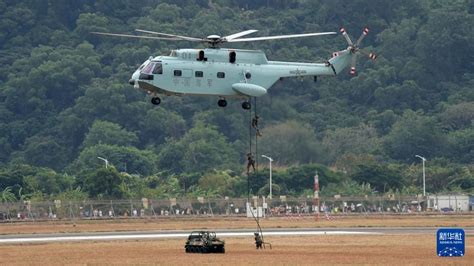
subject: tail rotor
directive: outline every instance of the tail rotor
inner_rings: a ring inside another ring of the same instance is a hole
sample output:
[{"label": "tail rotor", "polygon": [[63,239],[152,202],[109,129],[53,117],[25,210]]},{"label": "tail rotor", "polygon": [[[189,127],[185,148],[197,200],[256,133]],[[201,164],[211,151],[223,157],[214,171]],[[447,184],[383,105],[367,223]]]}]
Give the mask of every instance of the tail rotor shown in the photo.
[{"label": "tail rotor", "polygon": [[350,75],[356,75],[356,68],[357,56],[359,53],[364,55],[368,57],[372,60],[376,60],[377,56],[375,53],[370,52],[370,53],[365,51],[360,48],[360,45],[364,38],[368,35],[369,31],[369,30],[366,26],[363,30],[361,35],[354,44],[344,28],[341,28],[340,31],[347,42],[349,46],[348,46],[347,50],[351,51],[352,56],[351,61]]}]

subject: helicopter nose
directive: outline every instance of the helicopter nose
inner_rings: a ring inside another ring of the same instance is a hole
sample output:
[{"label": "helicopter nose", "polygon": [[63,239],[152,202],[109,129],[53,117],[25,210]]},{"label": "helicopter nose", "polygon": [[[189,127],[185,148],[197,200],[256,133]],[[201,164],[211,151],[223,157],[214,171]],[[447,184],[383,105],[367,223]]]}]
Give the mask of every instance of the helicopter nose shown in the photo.
[{"label": "helicopter nose", "polygon": [[129,79],[129,84],[133,86],[135,86],[136,81],[139,79],[140,72],[141,71],[137,70],[132,74],[130,81]]}]

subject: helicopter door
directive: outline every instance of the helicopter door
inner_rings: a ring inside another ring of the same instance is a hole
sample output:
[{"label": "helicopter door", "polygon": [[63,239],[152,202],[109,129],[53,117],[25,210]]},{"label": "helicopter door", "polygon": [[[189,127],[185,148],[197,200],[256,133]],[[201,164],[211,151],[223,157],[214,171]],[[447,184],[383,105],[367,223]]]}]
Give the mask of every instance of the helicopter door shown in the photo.
[{"label": "helicopter door", "polygon": [[186,88],[190,88],[191,84],[191,79],[193,76],[193,71],[190,69],[183,69],[182,72],[182,76],[180,77],[184,78],[182,80],[182,86],[184,86]]},{"label": "helicopter door", "polygon": [[183,70],[182,71],[182,76],[180,77],[187,78],[191,78],[193,73],[193,71],[189,69],[185,69]]}]

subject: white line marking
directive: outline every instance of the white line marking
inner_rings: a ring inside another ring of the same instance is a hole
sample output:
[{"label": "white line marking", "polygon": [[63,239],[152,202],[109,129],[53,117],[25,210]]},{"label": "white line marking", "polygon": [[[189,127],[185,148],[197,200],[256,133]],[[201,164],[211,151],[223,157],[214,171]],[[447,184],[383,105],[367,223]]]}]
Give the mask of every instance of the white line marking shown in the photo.
[{"label": "white line marking", "polygon": [[[175,238],[185,238],[190,234],[182,233],[177,233],[171,234],[165,233],[163,234],[147,234],[125,235],[108,235],[86,236],[66,236],[44,237],[11,238],[0,239],[0,244],[17,243],[53,242],[68,241],[77,241],[110,240],[125,240],[152,239]],[[380,235],[383,233],[373,232],[365,232],[343,231],[296,231],[292,232],[286,231],[271,231],[269,232],[264,232],[264,236],[291,236],[314,235]],[[253,237],[253,232],[232,232],[230,233],[219,233],[218,237],[228,236],[229,237]]]}]

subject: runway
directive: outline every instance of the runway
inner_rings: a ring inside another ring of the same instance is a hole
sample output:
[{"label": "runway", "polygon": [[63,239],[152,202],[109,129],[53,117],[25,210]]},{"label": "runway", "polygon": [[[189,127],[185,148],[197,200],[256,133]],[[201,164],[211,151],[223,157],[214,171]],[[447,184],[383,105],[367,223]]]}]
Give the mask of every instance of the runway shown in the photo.
[{"label": "runway", "polygon": [[[113,232],[85,233],[28,234],[6,235],[0,235],[0,244],[5,244],[63,242],[86,241],[102,241],[125,240],[143,240],[158,239],[185,238],[190,234],[191,230],[180,230],[168,231],[135,231]],[[435,235],[438,228],[420,227],[379,227],[377,228],[275,228],[263,230],[264,236],[293,236],[326,235],[385,235],[394,234],[401,235],[430,234]],[[221,229],[215,231],[218,237],[252,237],[255,230],[245,229]],[[474,228],[464,228],[466,235],[474,235]]]}]

